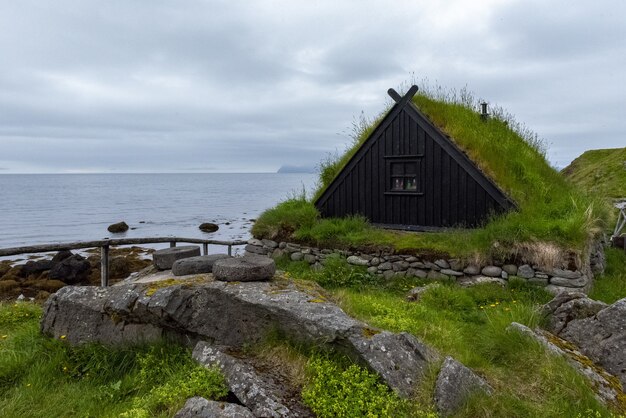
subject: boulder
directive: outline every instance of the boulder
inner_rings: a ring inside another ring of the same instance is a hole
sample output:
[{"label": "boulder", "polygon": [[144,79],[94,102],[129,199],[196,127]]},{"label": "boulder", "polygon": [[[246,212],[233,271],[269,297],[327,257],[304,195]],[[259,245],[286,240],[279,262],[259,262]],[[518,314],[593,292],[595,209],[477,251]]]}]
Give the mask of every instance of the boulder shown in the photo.
[{"label": "boulder", "polygon": [[127,231],[128,231],[129,227],[124,221],[116,223],[115,223],[108,226],[107,230],[112,233],[123,233]]},{"label": "boulder", "polygon": [[172,267],[172,273],[176,276],[207,273],[211,273],[213,269],[213,266],[216,261],[221,259],[232,258],[229,254],[212,254],[210,255],[199,256],[186,258],[175,261]]},{"label": "boulder", "polygon": [[26,262],[21,268],[20,272],[20,276],[25,278],[32,275],[37,276],[43,272],[49,270],[53,268],[55,264],[52,260],[47,260],[43,260],[31,261]]},{"label": "boulder", "polygon": [[186,246],[174,247],[158,250],[153,253],[153,263],[156,268],[160,270],[167,270],[171,269],[175,261],[186,258],[200,256],[200,246],[189,245],[191,246]]},{"label": "boulder", "polygon": [[290,259],[293,261],[302,261],[304,257],[304,255],[302,252],[296,251],[291,254]]},{"label": "boulder", "polygon": [[339,349],[355,361],[376,373],[401,396],[410,397],[430,366],[435,362],[438,354],[409,334],[395,334],[373,328],[348,316],[337,306],[309,287],[304,290],[293,282],[282,280],[275,282],[252,282],[226,283],[218,281],[198,283],[185,283],[154,289],[148,284],[129,284],[106,287],[90,287],[66,286],[50,297],[46,302],[40,328],[44,334],[57,337],[65,334],[67,342],[73,345],[92,342],[116,345],[157,340],[168,334],[183,340],[210,340],[213,344],[239,348],[263,341],[269,333],[278,332],[295,342],[310,345],[322,344],[329,348]]},{"label": "boulder", "polygon": [[71,251],[67,250],[63,250],[56,253],[51,260],[53,264],[56,264],[72,256],[73,254]]},{"label": "boulder", "polygon": [[502,269],[502,268],[495,266],[485,266],[481,271],[482,275],[490,277],[501,277]]},{"label": "boulder", "polygon": [[434,397],[436,406],[440,416],[449,416],[456,412],[466,399],[470,395],[477,392],[482,392],[488,395],[492,394],[493,390],[486,381],[474,373],[473,371],[451,357],[446,357],[436,380]]},{"label": "boulder", "polygon": [[244,257],[230,258],[224,258],[214,261],[213,268],[213,273],[216,280],[226,281],[233,282],[231,281],[243,282],[268,280],[272,278],[275,273],[276,269],[274,260],[268,257],[248,255]]},{"label": "boulder", "polygon": [[513,276],[517,274],[518,268],[516,265],[512,264],[506,264],[502,266],[503,271],[505,271],[508,275],[512,275]]},{"label": "boulder", "polygon": [[579,271],[575,271],[560,269],[555,269],[552,271],[552,275],[555,276],[567,279],[577,279],[581,277],[582,273]]},{"label": "boulder", "polygon": [[480,274],[480,267],[476,265],[468,265],[463,271],[465,274],[470,275],[476,275]]},{"label": "boulder", "polygon": [[576,345],[582,353],[621,380],[622,386],[626,387],[626,297],[608,306],[602,302],[592,300],[582,293],[561,293],[543,307],[543,313],[548,315],[548,330],[560,337]]},{"label": "boulder", "polygon": [[261,246],[259,246],[248,244],[245,247],[245,251],[248,253],[263,255],[267,255],[269,251]]},{"label": "boulder", "polygon": [[440,284],[436,283],[432,283],[425,286],[420,286],[412,288],[407,294],[406,299],[407,301],[416,302],[420,300],[421,296],[431,288],[440,286]]},{"label": "boulder", "polygon": [[517,276],[522,278],[529,279],[534,277],[535,273],[534,269],[530,266],[526,264],[518,267]]},{"label": "boulder", "polygon": [[369,263],[369,261],[361,258],[357,256],[348,256],[346,262],[352,265],[363,266],[367,266]]},{"label": "boulder", "polygon": [[174,418],[255,418],[251,411],[243,406],[231,403],[214,401],[209,401],[201,397],[195,397],[188,399],[182,409],[177,412]]},{"label": "boulder", "polygon": [[252,414],[257,417],[271,417],[276,418],[293,416],[290,410],[283,404],[284,400],[276,395],[281,392],[279,385],[265,376],[261,376],[253,367],[215,347],[201,340],[195,347],[192,354],[193,358],[205,367],[218,367],[225,378],[228,387],[241,403],[251,410]]},{"label": "boulder", "polygon": [[201,223],[203,224],[199,225],[199,229],[203,232],[209,233],[216,232],[218,229],[219,231],[219,226],[216,224],[206,222],[208,223]]},{"label": "boulder", "polygon": [[91,271],[91,266],[88,260],[79,254],[75,254],[57,263],[50,271],[48,277],[53,280],[59,280],[67,284],[75,284],[86,281]]},{"label": "boulder", "polygon": [[441,259],[437,259],[439,260],[435,260],[434,263],[435,264],[442,269],[450,269],[450,265],[447,260]]},{"label": "boulder", "polygon": [[577,278],[573,278],[557,277],[557,276],[550,278],[549,283],[556,286],[574,288],[581,288],[586,286],[588,282],[587,276],[583,275]]}]

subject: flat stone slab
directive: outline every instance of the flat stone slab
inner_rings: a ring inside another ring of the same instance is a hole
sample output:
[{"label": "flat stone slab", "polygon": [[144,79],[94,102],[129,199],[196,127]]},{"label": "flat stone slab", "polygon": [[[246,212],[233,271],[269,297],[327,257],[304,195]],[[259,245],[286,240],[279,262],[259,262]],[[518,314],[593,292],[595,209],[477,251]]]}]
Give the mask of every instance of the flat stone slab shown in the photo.
[{"label": "flat stone slab", "polygon": [[167,270],[171,269],[174,263],[178,260],[191,257],[200,256],[200,246],[181,246],[179,247],[174,247],[155,251],[153,254],[153,262],[155,267],[160,270]]},{"label": "flat stone slab", "polygon": [[194,397],[189,399],[188,399],[182,409],[178,411],[174,418],[255,418],[251,411],[240,405],[225,402],[211,401],[201,397]]},{"label": "flat stone slab", "polygon": [[213,265],[213,273],[216,280],[231,282],[241,282],[262,281],[271,279],[275,275],[276,268],[274,260],[268,257],[249,255],[244,257],[230,258],[217,260]]},{"label": "flat stone slab", "polygon": [[172,266],[172,273],[176,276],[182,276],[196,274],[211,273],[215,262],[220,259],[233,258],[227,254],[212,254],[208,255],[191,257],[176,260]]}]

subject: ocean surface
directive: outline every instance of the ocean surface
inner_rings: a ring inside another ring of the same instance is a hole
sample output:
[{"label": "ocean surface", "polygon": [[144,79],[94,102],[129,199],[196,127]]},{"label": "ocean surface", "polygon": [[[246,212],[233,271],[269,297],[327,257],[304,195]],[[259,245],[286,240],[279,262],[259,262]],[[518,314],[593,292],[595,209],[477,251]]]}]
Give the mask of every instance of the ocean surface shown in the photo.
[{"label": "ocean surface", "polygon": [[[190,238],[225,239],[247,239],[252,222],[266,209],[287,198],[306,190],[307,194],[312,194],[316,179],[314,174],[221,174],[69,174],[47,175],[0,175],[0,248],[70,241],[95,240],[104,238],[174,236]],[[132,228],[124,234],[112,234],[107,231],[109,224],[124,221]],[[203,221],[219,224],[219,231],[205,234],[197,228]],[[161,248],[168,244],[154,244],[153,248]]]}]

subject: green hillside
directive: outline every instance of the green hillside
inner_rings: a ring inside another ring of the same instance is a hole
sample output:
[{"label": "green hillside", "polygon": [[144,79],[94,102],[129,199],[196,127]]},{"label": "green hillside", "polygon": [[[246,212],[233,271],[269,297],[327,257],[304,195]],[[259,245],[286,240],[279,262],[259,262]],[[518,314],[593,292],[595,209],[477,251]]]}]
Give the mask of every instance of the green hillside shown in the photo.
[{"label": "green hillside", "polygon": [[590,150],[585,152],[577,158],[567,167],[562,172],[571,182],[587,191],[594,196],[601,198],[626,198],[626,147],[624,148]]}]

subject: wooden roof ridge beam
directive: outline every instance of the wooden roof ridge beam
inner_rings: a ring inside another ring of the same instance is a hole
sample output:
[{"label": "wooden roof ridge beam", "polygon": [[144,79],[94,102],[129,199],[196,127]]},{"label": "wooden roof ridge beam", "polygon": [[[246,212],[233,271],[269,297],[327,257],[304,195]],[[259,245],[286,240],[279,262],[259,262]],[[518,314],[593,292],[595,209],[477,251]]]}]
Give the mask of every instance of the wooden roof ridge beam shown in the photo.
[{"label": "wooden roof ridge beam", "polygon": [[400,103],[402,101],[406,102],[410,101],[417,92],[418,90],[418,86],[416,85],[412,85],[411,87],[404,96],[404,97],[399,94],[395,89],[391,88],[388,89],[388,94],[396,103]]}]

